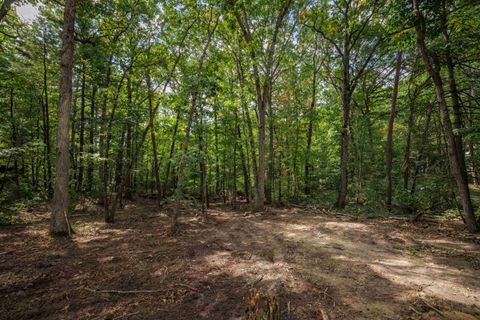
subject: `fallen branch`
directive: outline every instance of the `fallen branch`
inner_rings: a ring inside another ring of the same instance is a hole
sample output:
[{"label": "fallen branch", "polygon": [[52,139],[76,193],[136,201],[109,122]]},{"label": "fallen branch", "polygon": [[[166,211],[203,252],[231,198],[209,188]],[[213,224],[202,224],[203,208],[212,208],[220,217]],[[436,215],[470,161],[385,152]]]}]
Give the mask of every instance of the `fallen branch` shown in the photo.
[{"label": "fallen branch", "polygon": [[422,313],[417,310],[412,306],[409,307],[410,309],[411,310],[417,314],[422,315]]},{"label": "fallen branch", "polygon": [[446,319],[451,319],[448,317],[438,309],[430,304],[423,298],[418,295],[418,298],[426,305],[441,316],[445,318]]},{"label": "fallen branch", "polygon": [[178,286],[184,287],[189,289],[195,292],[199,292],[199,290],[186,284],[178,284]]},{"label": "fallen branch", "polygon": [[[156,293],[168,291],[166,289],[152,290],[110,290],[92,289],[87,287],[83,287],[84,290],[95,293],[104,293],[125,294],[129,294],[150,293]],[[200,291],[195,288],[190,286],[189,285],[180,283],[181,284],[177,284],[178,286],[187,288],[191,290],[192,291],[198,292]]]},{"label": "fallen branch", "polygon": [[120,290],[107,290],[93,289],[85,287],[83,289],[90,292],[99,293],[108,293],[125,294],[129,294],[148,293],[153,293],[164,292],[165,290]]}]

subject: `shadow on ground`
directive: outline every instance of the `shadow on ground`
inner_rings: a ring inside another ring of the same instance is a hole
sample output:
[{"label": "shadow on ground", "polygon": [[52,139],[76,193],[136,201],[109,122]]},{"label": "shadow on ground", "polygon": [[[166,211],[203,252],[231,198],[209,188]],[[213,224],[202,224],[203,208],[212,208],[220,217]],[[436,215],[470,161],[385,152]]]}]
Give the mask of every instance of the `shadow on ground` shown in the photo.
[{"label": "shadow on ground", "polygon": [[299,209],[270,209],[264,214],[252,214],[245,210],[232,211],[222,206],[213,206],[206,221],[193,210],[185,210],[180,220],[182,232],[175,237],[168,237],[168,216],[151,202],[130,203],[119,215],[115,225],[104,225],[100,214],[94,212],[76,213],[73,217],[76,233],[72,241],[50,237],[47,232],[47,213],[38,213],[32,222],[22,227],[4,227],[0,229],[0,240],[3,249],[0,255],[0,319],[244,319],[247,303],[246,298],[251,287],[280,298],[284,319],[322,319],[322,311],[335,319],[479,319],[480,309],[476,304],[480,299],[480,248],[477,244],[459,240],[464,235],[458,222],[413,224],[405,220],[385,219],[365,219],[321,213],[307,213]]}]

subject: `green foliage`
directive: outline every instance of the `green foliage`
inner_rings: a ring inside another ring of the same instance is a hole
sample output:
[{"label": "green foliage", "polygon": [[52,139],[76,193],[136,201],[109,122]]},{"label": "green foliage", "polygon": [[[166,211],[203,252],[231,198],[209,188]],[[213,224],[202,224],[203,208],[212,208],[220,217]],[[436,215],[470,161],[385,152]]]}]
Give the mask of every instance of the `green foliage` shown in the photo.
[{"label": "green foliage", "polygon": [[[270,141],[270,124],[273,129],[273,201],[329,206],[335,202],[338,185],[342,115],[343,75],[348,70],[351,98],[349,130],[347,211],[369,216],[379,215],[453,212],[457,204],[445,146],[443,125],[438,113],[435,90],[418,55],[410,1],[292,1],[284,20],[275,33],[277,16],[286,1],[212,1],[117,0],[113,1],[82,1],[78,3],[75,31],[76,40],[70,139],[71,165],[70,175],[71,211],[80,196],[100,198],[106,193],[118,193],[124,177],[130,174],[129,194],[135,196],[156,193],[151,132],[156,140],[161,187],[166,197],[174,194],[190,111],[192,121],[182,187],[188,199],[199,199],[202,168],[206,168],[207,189],[211,200],[231,200],[232,195],[254,194],[256,168],[252,164],[259,161],[259,134],[257,82],[271,85],[272,114],[267,109],[265,142],[267,178]],[[55,152],[58,100],[60,33],[62,25],[62,8],[58,2],[39,2],[39,18],[28,25],[12,14],[0,26],[0,115],[0,184],[2,208],[22,200],[40,199],[48,201],[55,176]],[[463,127],[455,128],[455,134],[462,135],[468,168],[478,166],[478,101],[480,66],[475,57],[479,55],[478,4],[464,2],[421,1],[425,13],[428,46],[437,54],[445,84],[444,92],[449,92],[446,47],[451,50],[463,113]],[[394,128],[393,159],[394,211],[384,211],[385,191],[385,157],[386,131],[392,95],[393,69],[396,55],[401,50],[404,56]],[[212,22],[218,18],[218,25],[205,54],[201,72],[199,66]],[[252,38],[249,42],[237,18],[247,19]],[[276,39],[275,53],[270,57],[268,51],[274,35]],[[150,126],[149,97],[156,112]],[[348,67],[344,67],[345,45],[349,55]],[[448,43],[442,32],[442,25],[447,25]],[[195,110],[191,111],[193,97],[197,97]],[[307,145],[311,126],[311,143]]]}]

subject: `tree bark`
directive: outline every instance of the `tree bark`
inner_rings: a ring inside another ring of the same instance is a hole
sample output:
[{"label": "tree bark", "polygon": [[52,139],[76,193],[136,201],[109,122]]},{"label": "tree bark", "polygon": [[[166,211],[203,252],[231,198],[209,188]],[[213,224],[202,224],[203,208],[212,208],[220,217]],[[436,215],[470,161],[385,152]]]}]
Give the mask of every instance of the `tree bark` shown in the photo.
[{"label": "tree bark", "polygon": [[[10,119],[12,132],[11,133],[11,141],[12,147],[16,149],[18,147],[17,134],[14,115],[14,90],[12,87],[10,90]],[[19,173],[17,156],[14,156],[14,180],[17,187],[19,186]]]},{"label": "tree bark", "polygon": [[340,174],[337,200],[335,206],[338,208],[343,208],[345,207],[348,184],[348,151],[350,135],[350,110],[351,98],[350,75],[350,56],[348,39],[348,35],[345,33],[344,40],[344,44],[342,64],[343,65],[342,80],[342,105],[343,117],[341,133],[340,162]]},{"label": "tree bark", "polygon": [[396,109],[400,77],[402,60],[402,53],[400,50],[397,54],[397,58],[396,69],[394,79],[393,90],[390,113],[387,131],[386,156],[386,192],[385,205],[387,210],[391,211],[392,207],[392,174],[393,152],[393,132],[394,122],[396,114]]},{"label": "tree bark", "polygon": [[242,165],[242,169],[244,184],[244,188],[245,196],[247,203],[249,202],[250,198],[250,180],[248,168],[246,161],[245,154],[243,148],[242,137],[240,127],[238,123],[238,116],[236,111],[235,114],[235,118],[237,119],[236,126],[236,133],[239,145],[238,147],[239,149],[241,165]]},{"label": "tree bark", "polygon": [[271,40],[268,46],[267,53],[267,60],[265,68],[265,80],[262,82],[260,78],[258,62],[256,51],[254,47],[253,39],[248,20],[244,14],[243,18],[238,11],[234,10],[234,15],[242,30],[245,40],[250,47],[250,55],[254,78],[258,116],[258,174],[256,180],[256,195],[255,199],[254,210],[263,212],[265,199],[265,120],[266,106],[269,94],[272,89],[273,77],[274,57],[278,34],[284,18],[288,12],[292,0],[286,0],[276,18]]},{"label": "tree bark", "polygon": [[[455,129],[464,129],[464,124],[462,118],[462,108],[456,81],[455,76],[455,67],[451,53],[451,43],[447,25],[448,23],[448,15],[445,1],[443,1],[443,10],[441,18],[441,27],[445,42],[445,60],[447,67],[448,76],[447,79],[451,98],[453,106],[454,126]],[[457,132],[455,135],[455,141],[458,151],[458,155],[461,168],[464,175],[464,180],[468,182],[468,177],[466,167],[463,137],[461,132]]]},{"label": "tree bark", "polygon": [[176,139],[178,129],[180,118],[180,110],[177,110],[177,112],[174,126],[172,135],[172,139],[170,147],[169,156],[166,166],[165,171],[165,177],[163,190],[165,196],[166,195],[170,185],[169,182],[170,179],[171,163],[173,161],[174,151],[175,151]]},{"label": "tree bark", "polygon": [[82,66],[82,72],[81,95],[80,119],[79,146],[79,160],[77,180],[77,190],[79,193],[83,193],[83,186],[84,164],[84,139],[85,117],[85,88],[86,84],[85,75],[85,63]]},{"label": "tree bark", "polygon": [[313,58],[312,57],[313,63],[312,90],[312,93],[310,107],[308,111],[308,119],[309,121],[307,135],[307,143],[305,156],[304,177],[304,191],[306,195],[310,195],[310,166],[311,168],[310,159],[311,147],[312,143],[313,129],[313,114],[315,107],[316,102],[317,70],[317,62],[316,58],[317,52],[317,43],[315,43],[315,48]]},{"label": "tree bark", "polygon": [[269,125],[269,147],[268,170],[268,181],[266,189],[266,198],[267,202],[272,203],[273,200],[272,197],[274,186],[275,177],[274,166],[274,118],[272,102],[272,91],[270,85],[264,87],[264,95],[266,95],[266,101],[268,105]]},{"label": "tree bark", "polygon": [[51,206],[52,212],[50,229],[52,233],[70,235],[70,227],[68,219],[69,191],[69,126],[72,91],[73,57],[74,49],[74,30],[75,8],[75,0],[66,0],[64,11],[64,24],[62,34],[62,43],[60,73],[60,106],[58,112],[57,147],[56,150],[56,175],[54,193]]},{"label": "tree bark", "polygon": [[51,153],[50,129],[49,118],[49,103],[48,90],[47,57],[46,37],[44,31],[43,40],[43,53],[42,58],[43,66],[43,86],[44,90],[43,113],[43,138],[45,146],[45,158],[46,174],[45,187],[47,191],[47,198],[51,199],[53,195],[52,178]]},{"label": "tree bark", "polygon": [[[404,159],[402,167],[403,181],[403,186],[404,190],[408,190],[410,176],[411,160],[410,158],[411,154],[411,146],[412,134],[414,123],[414,116],[415,110],[416,98],[417,97],[413,96],[410,102],[409,115],[407,123],[407,130],[405,140],[405,146]],[[417,92],[413,93],[416,94]]]},{"label": "tree bark", "polygon": [[95,142],[94,138],[96,129],[96,105],[95,101],[97,89],[95,85],[92,88],[92,92],[90,109],[89,122],[89,157],[87,171],[87,191],[90,192],[92,191],[93,183],[93,177],[94,169],[93,156],[95,152]]},{"label": "tree bark", "polygon": [[155,183],[157,191],[157,203],[160,207],[162,194],[160,177],[157,145],[155,129],[155,117],[153,105],[153,91],[152,89],[150,76],[147,72],[148,101],[149,112],[150,132],[152,145],[153,167],[154,174],[155,178]]},{"label": "tree bark", "polygon": [[413,5],[415,12],[414,22],[417,36],[417,45],[423,59],[425,66],[433,81],[438,103],[440,107],[441,115],[448,147],[448,155],[453,175],[457,185],[459,195],[462,203],[464,220],[468,230],[471,232],[477,232],[478,228],[470,196],[468,181],[465,180],[465,175],[462,171],[461,160],[453,131],[448,108],[445,98],[439,63],[435,55],[428,51],[425,42],[425,23],[423,15],[420,10],[417,0],[413,0]]}]

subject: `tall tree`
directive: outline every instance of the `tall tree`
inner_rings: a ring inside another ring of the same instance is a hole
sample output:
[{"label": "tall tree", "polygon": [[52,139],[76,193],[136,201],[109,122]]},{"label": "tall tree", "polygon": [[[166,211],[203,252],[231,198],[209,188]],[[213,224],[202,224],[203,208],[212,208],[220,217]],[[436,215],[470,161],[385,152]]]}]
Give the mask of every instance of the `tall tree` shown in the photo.
[{"label": "tall tree", "polygon": [[458,148],[453,130],[445,95],[441,73],[441,66],[438,57],[435,53],[428,50],[425,39],[426,31],[425,19],[419,4],[418,0],[412,0],[414,11],[414,22],[417,38],[417,43],[418,49],[421,55],[426,68],[434,84],[437,99],[440,109],[441,117],[446,138],[448,150],[448,155],[453,175],[456,182],[463,209],[463,214],[467,227],[470,232],[476,232],[478,228],[470,195],[470,191],[468,185],[468,181],[465,180],[466,174],[462,171],[465,167],[461,165],[461,161],[462,157]]},{"label": "tall tree", "polygon": [[[276,16],[270,40],[266,45],[267,49],[265,53],[266,57],[265,64],[263,68],[265,74],[263,78],[261,77],[259,69],[260,69],[258,51],[263,51],[259,48],[256,48],[256,43],[259,39],[254,39],[251,28],[251,23],[246,9],[242,4],[238,5],[235,0],[230,0],[230,3],[233,7],[233,12],[242,32],[244,39],[248,46],[252,67],[255,86],[258,122],[258,169],[255,188],[256,190],[254,209],[261,212],[264,208],[265,196],[265,119],[267,107],[271,108],[271,93],[273,89],[273,80],[275,64],[274,58],[279,34],[281,28],[285,17],[288,13],[292,0],[287,0],[283,2],[279,12]],[[273,169],[273,152],[272,150],[271,163]],[[270,134],[273,138],[273,125]],[[273,140],[269,141],[273,144]]]},{"label": "tall tree", "polygon": [[389,118],[387,130],[386,154],[386,192],[385,205],[388,210],[392,210],[392,175],[393,153],[393,131],[396,112],[397,101],[400,78],[401,69],[402,61],[402,53],[400,50],[397,54],[397,59],[394,80],[393,87],[393,91]]},{"label": "tall tree", "polygon": [[62,43],[60,73],[60,104],[58,112],[57,146],[56,151],[56,173],[54,193],[51,205],[52,212],[51,219],[51,231],[56,234],[63,234],[70,235],[70,227],[68,219],[69,199],[69,168],[70,164],[69,145],[69,127],[72,91],[73,60],[74,46],[74,25],[76,4],[74,0],[66,0],[64,10],[64,19],[62,35]]}]

